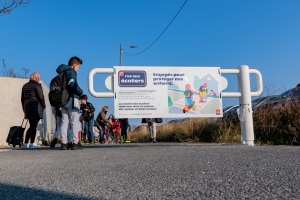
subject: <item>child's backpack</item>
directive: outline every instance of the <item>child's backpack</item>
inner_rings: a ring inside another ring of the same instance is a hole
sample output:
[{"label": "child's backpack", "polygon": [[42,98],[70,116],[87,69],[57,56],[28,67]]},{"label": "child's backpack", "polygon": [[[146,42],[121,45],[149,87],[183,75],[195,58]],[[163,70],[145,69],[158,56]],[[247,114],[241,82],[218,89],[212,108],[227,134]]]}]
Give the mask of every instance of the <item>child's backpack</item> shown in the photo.
[{"label": "child's backpack", "polygon": [[60,107],[62,107],[68,103],[70,97],[69,93],[67,89],[67,85],[66,76],[65,72],[62,72],[52,79],[50,83],[50,91],[48,95],[51,106]]}]

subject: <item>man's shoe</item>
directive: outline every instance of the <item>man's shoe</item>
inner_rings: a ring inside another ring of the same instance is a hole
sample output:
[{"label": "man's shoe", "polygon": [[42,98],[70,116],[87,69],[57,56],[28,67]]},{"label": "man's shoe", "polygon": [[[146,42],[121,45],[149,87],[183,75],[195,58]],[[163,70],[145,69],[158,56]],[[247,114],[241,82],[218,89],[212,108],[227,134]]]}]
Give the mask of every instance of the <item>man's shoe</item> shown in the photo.
[{"label": "man's shoe", "polygon": [[79,144],[81,143],[74,144],[73,142],[73,145],[71,149],[74,150],[83,150],[84,148],[85,147]]},{"label": "man's shoe", "polygon": [[55,137],[51,142],[50,147],[53,148],[54,148],[58,141],[57,137],[56,139]]},{"label": "man's shoe", "polygon": [[82,147],[84,144],[84,140],[82,140],[79,142]]},{"label": "man's shoe", "polygon": [[72,147],[72,143],[67,143],[67,150],[71,149]]},{"label": "man's shoe", "polygon": [[104,144],[105,142],[105,140],[103,138],[100,142],[100,144]]},{"label": "man's shoe", "polygon": [[61,143],[61,147],[60,150],[67,150],[67,144],[65,144]]},{"label": "man's shoe", "polygon": [[84,147],[84,145],[79,142],[78,141],[78,145],[82,147]]},{"label": "man's shoe", "polygon": [[95,144],[95,141],[90,140],[90,144],[93,145]]},{"label": "man's shoe", "polygon": [[40,146],[34,143],[30,143],[32,144],[29,144],[29,148],[40,148]]},{"label": "man's shoe", "polygon": [[156,143],[156,139],[152,139],[154,140],[151,142]]}]

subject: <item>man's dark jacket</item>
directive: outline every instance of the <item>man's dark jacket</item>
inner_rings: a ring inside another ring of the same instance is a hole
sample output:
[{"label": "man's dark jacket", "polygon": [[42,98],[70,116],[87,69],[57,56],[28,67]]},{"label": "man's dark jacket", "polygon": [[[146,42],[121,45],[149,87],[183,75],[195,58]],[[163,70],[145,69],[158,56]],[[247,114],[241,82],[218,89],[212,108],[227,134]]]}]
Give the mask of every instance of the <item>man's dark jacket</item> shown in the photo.
[{"label": "man's dark jacket", "polygon": [[84,117],[84,120],[92,120],[94,117],[95,108],[94,107],[91,103],[87,102],[84,106],[84,104],[81,104],[80,109],[82,112],[83,116],[85,116],[86,112],[85,113],[85,109],[89,109],[89,112],[87,112],[87,116],[89,117]]},{"label": "man's dark jacket", "polygon": [[71,97],[73,97],[73,94],[78,95],[74,97],[79,99],[79,98],[83,93],[82,89],[78,86],[77,79],[77,72],[70,67],[70,66],[62,64],[57,68],[56,72],[59,74],[63,72],[65,72],[66,76],[67,86],[67,88],[69,92]]},{"label": "man's dark jacket", "polygon": [[105,123],[109,123],[109,122],[106,118],[106,114],[105,107],[103,107],[101,113],[100,111],[95,121],[95,125],[101,125],[99,126],[104,127],[105,125]]},{"label": "man's dark jacket", "polygon": [[24,85],[22,89],[21,100],[22,106],[25,116],[26,119],[42,119],[43,117],[43,111],[46,106],[45,103],[43,92],[41,85],[38,82],[31,80],[29,82]]},{"label": "man's dark jacket", "polygon": [[128,118],[125,118],[121,119],[121,128],[127,129],[129,125]]},{"label": "man's dark jacket", "polygon": [[[163,122],[162,118],[152,118],[151,120],[154,122],[158,123],[162,123]],[[142,122],[140,123],[147,123],[147,119],[150,120],[150,118],[145,119],[147,118],[142,118]]]},{"label": "man's dark jacket", "polygon": [[163,122],[162,118],[152,118],[152,121],[158,123],[162,123]]}]

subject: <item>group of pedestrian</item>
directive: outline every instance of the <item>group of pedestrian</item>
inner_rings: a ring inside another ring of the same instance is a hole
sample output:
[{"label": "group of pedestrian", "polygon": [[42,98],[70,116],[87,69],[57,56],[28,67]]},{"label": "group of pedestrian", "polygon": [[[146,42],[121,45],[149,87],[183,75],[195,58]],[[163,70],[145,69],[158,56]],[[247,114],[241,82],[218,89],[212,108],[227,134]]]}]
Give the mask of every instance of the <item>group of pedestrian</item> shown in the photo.
[{"label": "group of pedestrian", "polygon": [[[79,86],[77,82],[77,72],[82,64],[83,63],[81,59],[75,56],[69,59],[68,65],[63,64],[59,66],[55,71],[59,74],[65,72],[67,86],[67,90],[69,95],[69,99],[66,105],[59,108],[57,107],[53,108],[53,113],[55,113],[56,118],[56,122],[57,128],[54,137],[56,136],[52,142],[52,146],[56,144],[57,140],[57,137],[60,131],[61,137],[61,150],[65,150],[69,148],[73,150],[85,148],[79,143],[78,133],[79,123],[80,99],[83,93],[83,91]],[[22,89],[21,100],[23,110],[25,115],[24,118],[28,119],[30,126],[26,133],[25,140],[22,146],[24,148],[37,148],[40,147],[36,144],[34,142],[36,134],[36,130],[38,122],[43,118],[43,110],[46,108],[45,101],[41,84],[39,83],[40,79],[40,75],[35,72],[30,75],[30,81],[24,85]],[[67,145],[72,142],[71,146]]]},{"label": "group of pedestrian", "polygon": [[[96,120],[94,120],[94,115],[95,109],[92,103],[88,102],[88,98],[78,84],[77,79],[77,73],[83,62],[80,58],[74,56],[69,59],[68,65],[62,64],[56,70],[57,74],[65,73],[68,95],[69,93],[69,98],[66,104],[60,107],[52,107],[52,111],[55,117],[56,123],[56,129],[54,134],[54,138],[51,142],[50,147],[53,149],[58,142],[59,135],[61,135],[61,150],[65,150],[69,149],[76,150],[85,148],[82,144],[87,142],[91,144],[108,142],[109,138],[110,138],[117,143],[124,142],[128,142],[128,134],[129,125],[128,118],[116,119],[111,114],[107,119],[106,116],[109,109],[108,106],[104,106],[97,116]],[[26,133],[25,141],[22,146],[24,148],[36,148],[41,147],[34,143],[36,135],[36,131],[38,123],[43,117],[43,111],[46,107],[45,100],[40,82],[40,75],[35,72],[31,74],[29,82],[25,84],[22,89],[21,100],[23,110],[25,115],[24,118],[28,119],[30,126]],[[148,123],[151,135],[152,142],[156,143],[156,123],[162,123],[162,118],[143,118],[141,123]],[[97,140],[95,140],[95,135],[97,136]]]},{"label": "group of pedestrian", "polygon": [[101,111],[98,115],[95,121],[95,125],[98,129],[100,134],[100,143],[108,143],[109,139],[110,139],[116,143],[127,142],[129,141],[127,135],[129,127],[128,118],[125,118],[115,119],[113,115],[111,113],[107,119],[106,116],[109,109],[107,106],[104,106]]}]

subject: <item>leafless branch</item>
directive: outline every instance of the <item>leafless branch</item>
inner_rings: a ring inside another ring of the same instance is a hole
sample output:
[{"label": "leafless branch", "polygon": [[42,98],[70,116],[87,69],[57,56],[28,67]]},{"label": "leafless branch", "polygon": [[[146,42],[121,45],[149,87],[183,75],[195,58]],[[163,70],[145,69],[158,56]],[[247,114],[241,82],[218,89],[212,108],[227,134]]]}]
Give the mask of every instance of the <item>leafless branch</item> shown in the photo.
[{"label": "leafless branch", "polygon": [[0,15],[4,15],[8,14],[14,9],[18,7],[22,7],[27,6],[30,2],[32,0],[0,0]]},{"label": "leafless branch", "polygon": [[5,77],[6,76],[7,77],[8,76],[8,72],[6,66],[5,60],[3,59],[2,58],[2,62],[4,70],[2,70],[2,71]]},{"label": "leafless branch", "polygon": [[5,62],[5,59],[2,59],[2,63],[3,67],[2,71],[4,75],[4,77],[20,78],[25,78],[26,80],[26,75],[28,74],[30,70],[26,68],[22,67],[24,68],[21,68],[23,72],[24,70],[24,76],[22,76],[16,72],[15,72],[13,68],[8,68]]},{"label": "leafless branch", "polygon": [[23,67],[22,69],[24,72],[24,77],[22,77],[26,79],[26,75],[28,74],[30,70],[26,68]]}]

